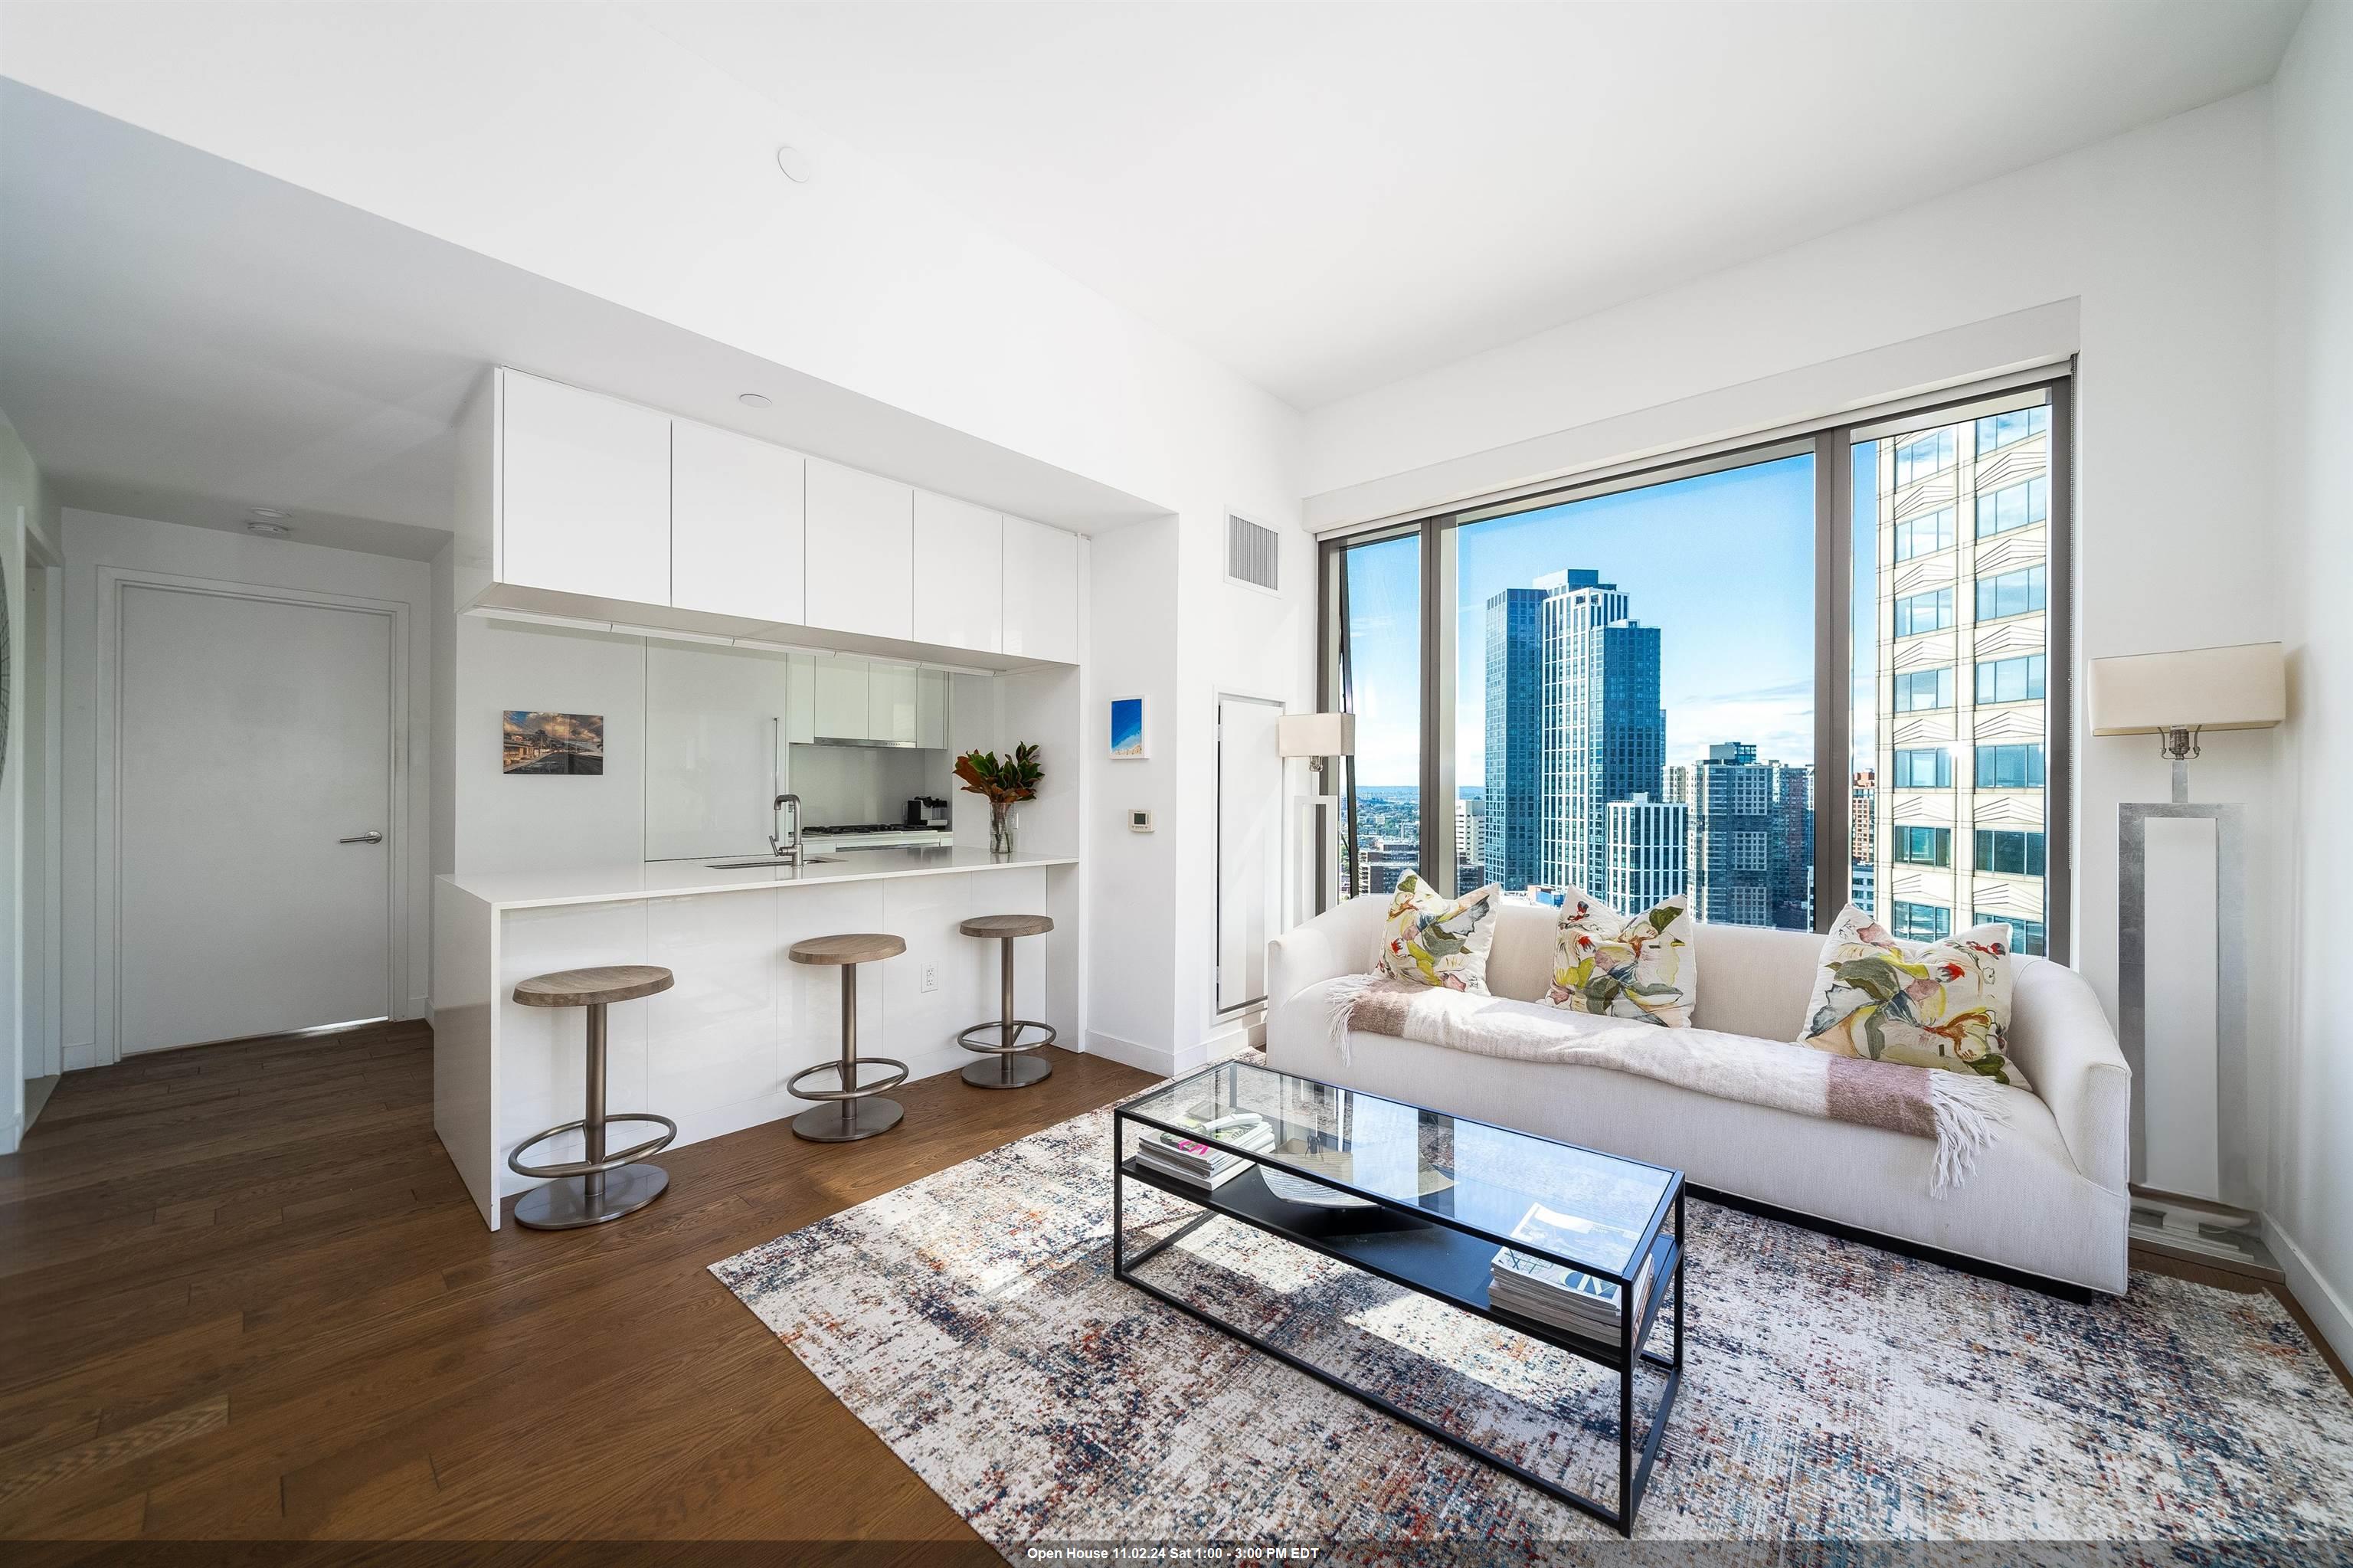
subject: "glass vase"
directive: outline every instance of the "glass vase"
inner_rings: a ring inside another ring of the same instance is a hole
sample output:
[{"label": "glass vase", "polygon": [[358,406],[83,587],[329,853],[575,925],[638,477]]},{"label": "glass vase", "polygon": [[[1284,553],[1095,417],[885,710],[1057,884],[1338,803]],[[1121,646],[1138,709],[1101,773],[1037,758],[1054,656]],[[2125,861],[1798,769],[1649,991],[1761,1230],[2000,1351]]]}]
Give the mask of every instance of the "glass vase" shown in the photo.
[{"label": "glass vase", "polygon": [[992,854],[1001,857],[1010,856],[1015,852],[1015,837],[1011,801],[992,801],[990,814],[990,848]]}]

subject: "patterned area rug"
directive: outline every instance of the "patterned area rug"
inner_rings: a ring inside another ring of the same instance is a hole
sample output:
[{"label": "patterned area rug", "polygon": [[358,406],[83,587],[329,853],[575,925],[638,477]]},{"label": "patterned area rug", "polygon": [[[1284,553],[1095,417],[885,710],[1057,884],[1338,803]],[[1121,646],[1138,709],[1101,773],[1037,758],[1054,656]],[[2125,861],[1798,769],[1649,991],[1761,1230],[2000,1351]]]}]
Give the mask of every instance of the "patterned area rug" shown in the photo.
[{"label": "patterned area rug", "polygon": [[[2353,1534],[2353,1402],[2278,1302],[2137,1273],[2128,1298],[2080,1306],[1693,1201],[1685,1375],[1639,1518],[1637,1540],[1794,1542],[1957,1540],[2137,1543],[2114,1561],[2217,1561],[2209,1542],[2303,1542],[2306,1559]],[[1401,1542],[1578,1542],[1613,1538],[1595,1520],[1115,1281],[1108,1274],[1110,1116],[1106,1110],[1034,1135],[713,1266],[712,1272],[988,1542],[1017,1562],[1047,1545],[1217,1541],[1392,1551]],[[1221,1218],[1156,1255],[1145,1277],[1326,1367],[1336,1367],[1528,1466],[1606,1499],[1615,1488],[1615,1374]],[[1129,1182],[1130,1250],[1198,1211]]]}]

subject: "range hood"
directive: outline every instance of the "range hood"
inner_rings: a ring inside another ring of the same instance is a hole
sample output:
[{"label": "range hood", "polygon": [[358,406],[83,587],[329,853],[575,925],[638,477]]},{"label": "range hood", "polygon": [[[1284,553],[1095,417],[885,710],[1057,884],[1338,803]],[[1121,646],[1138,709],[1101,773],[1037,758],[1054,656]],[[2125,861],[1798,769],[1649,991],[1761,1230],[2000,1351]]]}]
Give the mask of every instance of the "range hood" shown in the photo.
[{"label": "range hood", "polygon": [[919,742],[828,736],[817,736],[808,744],[824,747],[879,749],[924,749]]}]

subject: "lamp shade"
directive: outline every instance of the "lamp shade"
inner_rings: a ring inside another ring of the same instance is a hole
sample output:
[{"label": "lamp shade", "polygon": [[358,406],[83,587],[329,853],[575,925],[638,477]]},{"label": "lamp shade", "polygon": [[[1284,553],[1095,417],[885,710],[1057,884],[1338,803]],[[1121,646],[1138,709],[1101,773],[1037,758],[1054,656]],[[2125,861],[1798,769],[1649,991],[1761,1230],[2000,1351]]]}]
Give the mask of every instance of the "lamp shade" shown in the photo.
[{"label": "lamp shade", "polygon": [[1348,712],[1284,715],[1278,721],[1278,753],[1283,758],[1346,756],[1354,754],[1355,715]]},{"label": "lamp shade", "polygon": [[2280,642],[2257,643],[2093,660],[2090,664],[2090,714],[2093,735],[2116,736],[2179,729],[2242,729],[2269,727],[2283,723],[2285,714],[2284,656]]}]

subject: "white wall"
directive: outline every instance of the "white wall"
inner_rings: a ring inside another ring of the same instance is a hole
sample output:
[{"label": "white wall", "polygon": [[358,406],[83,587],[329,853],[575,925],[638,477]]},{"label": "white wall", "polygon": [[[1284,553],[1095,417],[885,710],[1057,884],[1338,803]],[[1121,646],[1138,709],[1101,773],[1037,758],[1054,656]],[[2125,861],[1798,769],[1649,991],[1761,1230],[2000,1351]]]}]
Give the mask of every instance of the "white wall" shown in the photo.
[{"label": "white wall", "polygon": [[2353,827],[2345,810],[2353,772],[2353,622],[2346,613],[2353,571],[2353,5],[2316,5],[2308,11],[2274,85],[2277,164],[2278,514],[2284,533],[2283,574],[2291,673],[2291,719],[2284,734],[2284,790],[2296,840],[2287,898],[2255,918],[2256,947],[2280,945],[2290,960],[2288,1024],[2280,1036],[2269,1200],[2274,1240],[2298,1297],[2345,1355],[2353,1356],[2353,1033],[2344,998],[2345,887],[2353,885]]},{"label": "white wall", "polygon": [[[1310,514],[1324,524],[1545,475],[1564,452],[1597,460],[1724,438],[1743,428],[1812,418],[2020,362],[2077,353],[2077,694],[2082,661],[2108,655],[2273,639],[2280,634],[2282,552],[2273,525],[2270,92],[2262,89],[1314,412],[1309,420]],[[2168,799],[2168,768],[2145,738],[2091,740],[2076,703],[2075,959],[2115,1014],[2117,803]],[[2282,853],[2274,735],[2211,735],[2192,776],[2197,798],[2249,802],[2250,910],[2278,908]],[[2277,1039],[2287,971],[2280,945],[2253,942],[2252,1041]],[[2265,1128],[2247,1129],[2258,1170]]]},{"label": "white wall", "polygon": [[111,1015],[98,995],[97,954],[96,724],[99,711],[99,568],[105,567],[274,588],[314,591],[406,603],[410,625],[408,774],[411,787],[405,831],[407,885],[408,979],[395,1004],[405,1018],[429,1012],[432,698],[430,572],[424,563],[69,509],[62,514],[65,593],[63,756],[65,1065],[71,1070],[111,1059]]}]

